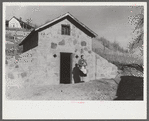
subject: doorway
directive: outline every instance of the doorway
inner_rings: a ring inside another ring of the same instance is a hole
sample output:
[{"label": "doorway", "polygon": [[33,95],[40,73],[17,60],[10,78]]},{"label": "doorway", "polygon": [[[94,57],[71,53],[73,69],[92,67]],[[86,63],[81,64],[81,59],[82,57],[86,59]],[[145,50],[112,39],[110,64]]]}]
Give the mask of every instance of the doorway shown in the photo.
[{"label": "doorway", "polygon": [[71,80],[72,76],[72,56],[71,58],[72,54],[73,53],[60,53],[60,83],[66,84],[70,84],[72,79]]}]

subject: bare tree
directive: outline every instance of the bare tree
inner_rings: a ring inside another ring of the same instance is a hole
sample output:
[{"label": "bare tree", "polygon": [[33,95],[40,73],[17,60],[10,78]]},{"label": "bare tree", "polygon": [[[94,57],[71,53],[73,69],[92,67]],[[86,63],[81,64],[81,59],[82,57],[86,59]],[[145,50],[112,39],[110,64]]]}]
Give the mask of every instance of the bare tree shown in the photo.
[{"label": "bare tree", "polygon": [[120,50],[120,48],[119,50],[120,46],[118,42],[116,41],[115,40],[112,44],[112,45],[114,49],[114,51],[116,51]]},{"label": "bare tree", "polygon": [[32,24],[32,19],[30,18],[28,19],[26,19],[27,24],[30,25]]},{"label": "bare tree", "polygon": [[142,7],[140,7],[141,11],[141,13],[134,16],[129,17],[132,19],[130,19],[130,23],[133,25],[135,25],[135,27],[133,31],[134,36],[135,35],[132,39],[133,41],[130,43],[129,48],[131,50],[135,48],[140,44],[144,45],[143,44],[143,40],[144,32],[143,28],[144,24],[144,8]]}]

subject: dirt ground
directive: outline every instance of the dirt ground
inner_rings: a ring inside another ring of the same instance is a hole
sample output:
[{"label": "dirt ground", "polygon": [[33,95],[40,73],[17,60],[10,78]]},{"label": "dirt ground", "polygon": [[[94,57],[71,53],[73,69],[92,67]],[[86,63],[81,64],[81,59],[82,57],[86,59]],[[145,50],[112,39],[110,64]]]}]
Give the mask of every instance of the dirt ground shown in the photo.
[{"label": "dirt ground", "polygon": [[13,87],[6,88],[6,98],[10,100],[112,100],[115,98],[117,87],[116,83],[111,79],[112,80],[100,79],[102,80],[97,80],[88,82],[72,84],[67,84],[53,85],[37,86],[33,86],[21,88]]}]

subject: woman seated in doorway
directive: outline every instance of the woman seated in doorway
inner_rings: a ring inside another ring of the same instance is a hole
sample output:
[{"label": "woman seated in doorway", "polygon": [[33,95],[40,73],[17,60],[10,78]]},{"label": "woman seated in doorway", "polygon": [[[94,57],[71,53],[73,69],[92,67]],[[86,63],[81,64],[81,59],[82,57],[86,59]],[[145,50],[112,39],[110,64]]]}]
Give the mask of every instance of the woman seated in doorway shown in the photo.
[{"label": "woman seated in doorway", "polygon": [[86,60],[84,59],[84,55],[81,55],[81,58],[78,62],[79,67],[81,71],[80,74],[80,76],[85,77],[83,76],[87,76],[87,72],[86,68],[87,64]]}]

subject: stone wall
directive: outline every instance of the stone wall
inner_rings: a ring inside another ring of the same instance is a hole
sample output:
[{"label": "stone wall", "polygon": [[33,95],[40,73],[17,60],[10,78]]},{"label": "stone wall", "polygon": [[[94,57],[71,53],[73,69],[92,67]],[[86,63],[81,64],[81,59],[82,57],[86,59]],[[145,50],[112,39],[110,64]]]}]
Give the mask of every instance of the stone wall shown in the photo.
[{"label": "stone wall", "polygon": [[[89,62],[92,58],[91,52],[92,48],[92,39],[80,30],[77,28],[67,20],[64,20],[51,27],[40,32],[39,33],[38,52],[37,52],[39,56],[39,60],[41,60],[41,63],[45,63],[44,61],[46,61],[47,65],[46,63],[48,69],[47,68],[47,73],[49,73],[49,75],[56,75],[53,80],[56,82],[54,83],[59,83],[60,77],[59,78],[60,72],[60,52],[72,53],[72,70],[75,66],[75,63],[78,63],[79,58],[80,60],[80,55],[82,54],[84,55],[86,59],[88,64],[88,68],[89,68],[94,65],[93,64]],[[61,35],[61,25],[63,24],[69,24],[71,29],[70,35]],[[54,59],[53,55],[57,55],[56,56]],[[90,72],[89,70],[89,74],[90,76]],[[49,70],[51,69],[52,71]],[[77,57],[78,55],[78,59]]]},{"label": "stone wall", "polygon": [[113,65],[113,64],[108,62],[107,60],[95,53],[94,52],[95,56],[95,60],[96,70],[95,68],[96,72],[96,76],[95,79],[108,78],[108,79],[112,78],[116,78],[115,77],[117,74],[118,69],[117,66]]}]

